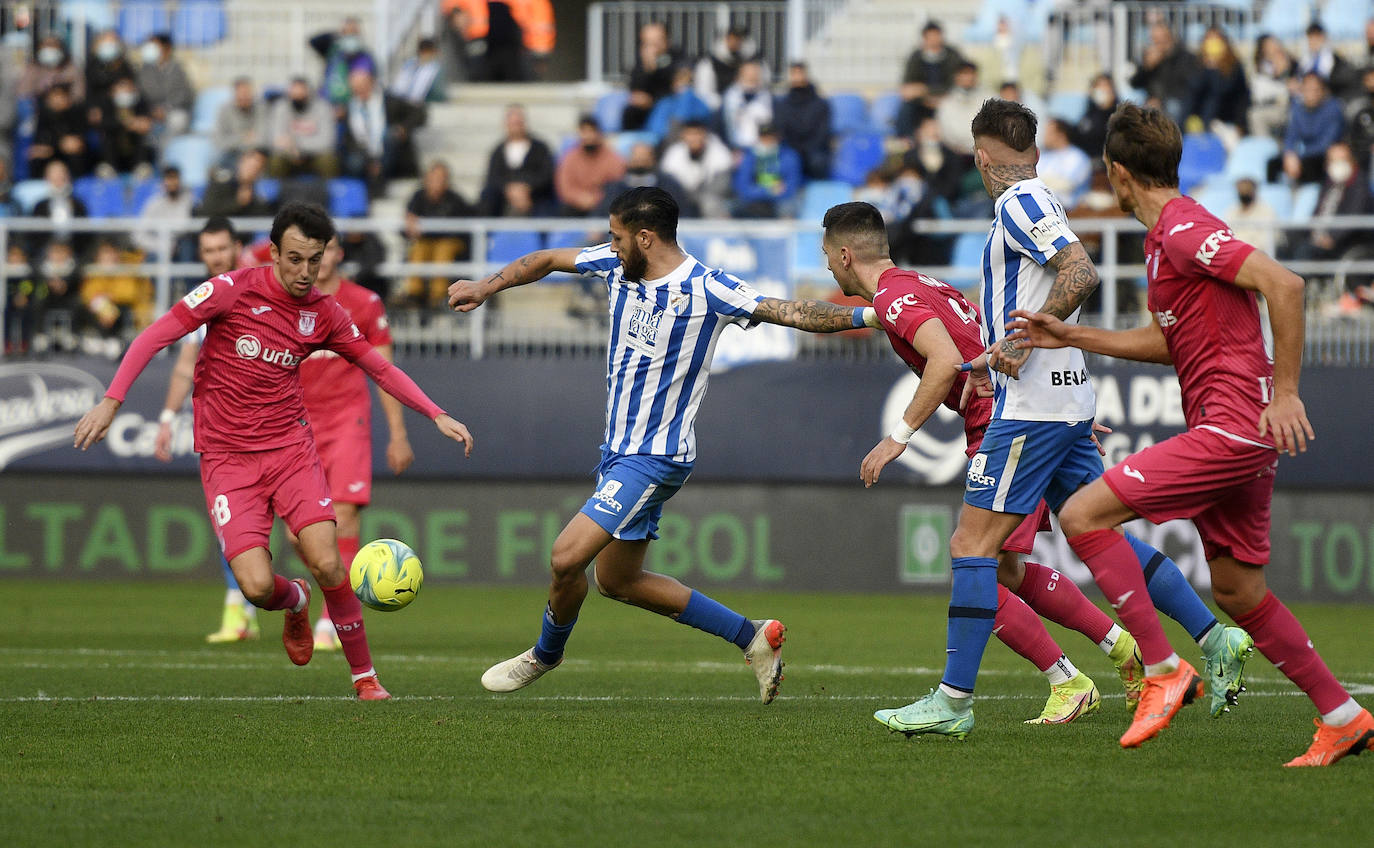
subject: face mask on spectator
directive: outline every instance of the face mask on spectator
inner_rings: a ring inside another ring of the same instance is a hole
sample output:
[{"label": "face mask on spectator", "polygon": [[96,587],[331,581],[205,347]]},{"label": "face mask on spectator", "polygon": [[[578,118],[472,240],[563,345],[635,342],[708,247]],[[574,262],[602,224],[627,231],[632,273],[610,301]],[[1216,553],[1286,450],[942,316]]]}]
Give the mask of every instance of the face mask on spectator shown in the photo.
[{"label": "face mask on spectator", "polygon": [[1115,96],[1111,88],[1103,86],[1094,89],[1092,93],[1092,99],[1095,105],[1102,109],[1110,108],[1115,100]]},{"label": "face mask on spectator", "polygon": [[1255,192],[1250,191],[1240,191],[1238,194],[1238,199],[1242,207],[1247,208],[1252,205],[1256,198]]},{"label": "face mask on spectator", "polygon": [[353,54],[359,52],[361,45],[359,40],[356,36],[350,35],[340,36],[337,42],[338,47],[341,52],[345,54]]},{"label": "face mask on spectator", "polygon": [[155,64],[161,59],[161,47],[155,42],[149,42],[141,48],[140,54],[142,59],[145,64]]},{"label": "face mask on spectator", "polygon": [[778,154],[778,144],[775,142],[760,141],[756,144],[754,150],[757,157],[770,157]]},{"label": "face mask on spectator", "polygon": [[39,49],[37,53],[37,59],[40,64],[46,67],[56,67],[61,63],[63,56],[62,49],[52,46],[46,46]]},{"label": "face mask on spectator", "polygon": [[1354,171],[1353,166],[1350,162],[1342,160],[1338,160],[1330,163],[1326,169],[1328,178],[1334,183],[1346,183],[1352,176]]},{"label": "face mask on spectator", "polygon": [[46,260],[41,264],[41,271],[44,276],[51,277],[65,277],[70,275],[75,269],[75,261],[69,258],[58,261]]},{"label": "face mask on spectator", "polygon": [[293,98],[289,102],[296,113],[303,113],[307,110],[308,104],[308,100],[304,98],[297,99]]},{"label": "face mask on spectator", "polygon": [[119,42],[108,40],[100,42],[96,46],[94,52],[97,58],[104,62],[112,62],[120,55],[121,49]]},{"label": "face mask on spectator", "polygon": [[117,107],[126,109],[131,108],[137,103],[139,95],[137,91],[127,90],[121,90],[113,93],[113,101]]}]

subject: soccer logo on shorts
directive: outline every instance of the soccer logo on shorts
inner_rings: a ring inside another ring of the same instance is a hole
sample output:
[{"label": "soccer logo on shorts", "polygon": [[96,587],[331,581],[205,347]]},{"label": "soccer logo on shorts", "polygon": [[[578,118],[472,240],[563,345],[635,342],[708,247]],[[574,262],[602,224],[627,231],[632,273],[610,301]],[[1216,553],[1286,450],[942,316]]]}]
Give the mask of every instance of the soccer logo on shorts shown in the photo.
[{"label": "soccer logo on shorts", "polygon": [[261,345],[258,339],[251,335],[246,334],[238,338],[235,343],[235,350],[238,356],[247,359],[254,359],[258,357],[261,351]]},{"label": "soccer logo on shorts", "polygon": [[302,335],[307,336],[313,334],[315,330],[318,313],[311,311],[302,310],[299,314],[298,321],[298,330]]}]

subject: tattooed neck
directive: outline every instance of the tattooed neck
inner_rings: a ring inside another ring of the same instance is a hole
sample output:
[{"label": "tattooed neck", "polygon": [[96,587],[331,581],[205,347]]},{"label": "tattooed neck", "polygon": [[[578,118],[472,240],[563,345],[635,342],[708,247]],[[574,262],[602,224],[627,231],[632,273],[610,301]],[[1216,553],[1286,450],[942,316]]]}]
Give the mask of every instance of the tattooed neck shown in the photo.
[{"label": "tattooed neck", "polygon": [[1012,185],[1023,180],[1035,178],[1037,175],[1034,165],[1016,164],[1008,165],[988,165],[984,171],[992,188],[994,197],[998,197]]}]

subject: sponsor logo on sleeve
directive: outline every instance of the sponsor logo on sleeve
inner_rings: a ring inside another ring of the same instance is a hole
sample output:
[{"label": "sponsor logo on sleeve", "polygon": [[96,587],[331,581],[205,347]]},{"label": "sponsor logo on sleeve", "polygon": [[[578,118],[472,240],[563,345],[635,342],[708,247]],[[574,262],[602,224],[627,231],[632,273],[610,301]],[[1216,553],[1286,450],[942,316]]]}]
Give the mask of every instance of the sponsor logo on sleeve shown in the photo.
[{"label": "sponsor logo on sleeve", "polygon": [[207,280],[198,286],[182,298],[182,302],[186,305],[188,309],[194,309],[210,297],[214,290],[214,283]]},{"label": "sponsor logo on sleeve", "polygon": [[1229,229],[1220,229],[1207,236],[1203,241],[1195,256],[1200,263],[1209,266],[1222,245],[1234,239]]},{"label": "sponsor logo on sleeve", "polygon": [[1042,253],[1047,253],[1054,249],[1054,242],[1059,239],[1071,240],[1072,234],[1065,223],[1056,216],[1046,216],[1032,226],[1028,232],[1028,235],[1038,251]]}]

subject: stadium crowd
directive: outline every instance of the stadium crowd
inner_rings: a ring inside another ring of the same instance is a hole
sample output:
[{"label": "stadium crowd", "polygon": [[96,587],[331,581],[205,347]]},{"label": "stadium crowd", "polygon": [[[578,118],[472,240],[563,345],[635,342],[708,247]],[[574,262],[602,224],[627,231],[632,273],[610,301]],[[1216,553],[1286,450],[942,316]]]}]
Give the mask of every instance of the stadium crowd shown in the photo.
[{"label": "stadium crowd", "polygon": [[[1363,259],[1374,253],[1368,231],[1322,227],[1324,217],[1374,213],[1370,179],[1374,136],[1374,18],[1361,45],[1336,48],[1316,21],[1297,45],[1262,34],[1253,45],[1239,45],[1218,28],[1187,44],[1161,22],[1152,25],[1125,92],[1104,71],[1082,92],[1057,92],[1047,101],[1013,81],[988,80],[935,20],[926,24],[893,89],[874,98],[820,91],[802,62],[772,71],[749,30],[733,26],[703,55],[685,55],[664,23],[648,23],[639,32],[636,61],[623,88],[606,94],[559,140],[532,136],[522,107],[510,106],[478,197],[462,197],[441,160],[421,171],[415,138],[431,103],[444,100],[451,86],[539,78],[554,42],[552,6],[546,0],[502,3],[442,0],[443,28],[385,82],[357,19],[309,39],[319,61],[318,77],[257,81],[244,77],[217,98],[192,86],[170,32],[127,42],[116,28],[91,34],[80,63],[61,36],[33,31],[0,32],[0,214],[48,218],[53,230],[10,240],[6,294],[6,354],[85,347],[118,355],[125,341],[152,316],[152,285],[135,267],[169,249],[177,261],[196,261],[190,238],[162,245],[156,231],[93,236],[68,231],[72,218],[125,216],[186,221],[200,216],[267,216],[288,199],[317,200],[339,217],[363,215],[397,178],[419,178],[402,226],[410,262],[446,262],[470,258],[465,233],[428,231],[424,218],[604,216],[611,198],[627,187],[661,185],[679,201],[684,217],[803,217],[845,199],[867,200],[882,210],[898,264],[920,267],[957,263],[956,237],[928,235],[913,226],[924,219],[986,218],[992,210],[972,163],[968,122],[987,96],[1022,101],[1042,117],[1040,174],[1073,215],[1115,215],[1100,161],[1106,121],[1121,99],[1160,105],[1186,129],[1182,187],[1284,259]],[[369,232],[344,237],[345,261],[357,262],[359,280],[398,305],[438,307],[445,279],[383,279],[374,269],[387,258],[385,245]],[[1368,278],[1352,274],[1330,309],[1353,313],[1374,303]],[[1283,237],[1253,221],[1311,218],[1311,229]],[[1120,295],[1129,309],[1137,293],[1127,284]]]}]

